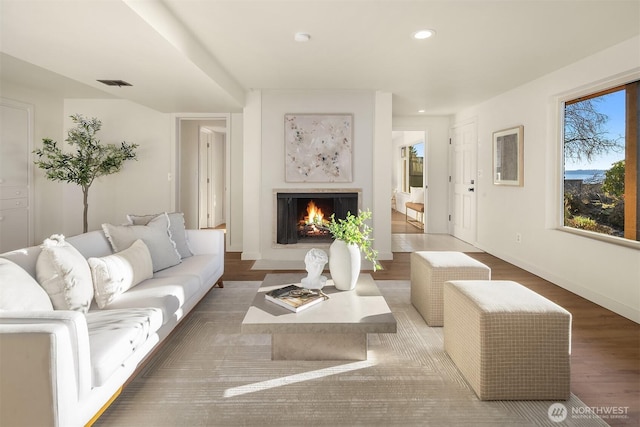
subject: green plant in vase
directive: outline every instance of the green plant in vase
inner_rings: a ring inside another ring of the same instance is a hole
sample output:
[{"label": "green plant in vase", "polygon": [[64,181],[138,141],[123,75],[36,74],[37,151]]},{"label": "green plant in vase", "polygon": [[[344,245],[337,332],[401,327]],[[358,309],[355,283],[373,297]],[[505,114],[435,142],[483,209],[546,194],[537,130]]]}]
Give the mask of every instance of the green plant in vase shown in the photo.
[{"label": "green plant in vase", "polygon": [[373,229],[365,222],[373,216],[370,210],[365,211],[360,211],[357,216],[348,212],[345,219],[336,219],[335,214],[331,216],[331,220],[328,226],[330,232],[334,239],[343,241],[347,244],[356,245],[364,255],[367,260],[373,263],[373,272],[382,268],[377,260],[378,252],[372,248],[372,240],[369,236]]}]

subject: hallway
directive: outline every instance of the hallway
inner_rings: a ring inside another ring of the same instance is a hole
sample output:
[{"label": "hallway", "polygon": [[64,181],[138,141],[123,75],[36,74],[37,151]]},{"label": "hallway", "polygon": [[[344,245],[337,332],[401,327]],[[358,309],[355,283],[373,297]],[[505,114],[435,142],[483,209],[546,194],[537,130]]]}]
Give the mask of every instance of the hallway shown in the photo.
[{"label": "hallway", "polygon": [[406,222],[404,214],[394,210],[392,213],[392,252],[396,253],[403,252],[409,252],[429,250],[438,251],[483,252],[475,247],[448,234],[429,234]]}]

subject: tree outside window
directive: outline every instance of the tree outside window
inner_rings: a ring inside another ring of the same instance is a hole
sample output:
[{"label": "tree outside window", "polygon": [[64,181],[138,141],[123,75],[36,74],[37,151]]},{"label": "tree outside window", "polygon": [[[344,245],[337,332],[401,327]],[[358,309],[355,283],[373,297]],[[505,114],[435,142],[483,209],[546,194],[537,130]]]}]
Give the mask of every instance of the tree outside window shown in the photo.
[{"label": "tree outside window", "polygon": [[640,240],[638,229],[638,188],[637,183],[638,155],[638,81],[587,96],[565,102],[564,113],[564,226],[637,241]]}]

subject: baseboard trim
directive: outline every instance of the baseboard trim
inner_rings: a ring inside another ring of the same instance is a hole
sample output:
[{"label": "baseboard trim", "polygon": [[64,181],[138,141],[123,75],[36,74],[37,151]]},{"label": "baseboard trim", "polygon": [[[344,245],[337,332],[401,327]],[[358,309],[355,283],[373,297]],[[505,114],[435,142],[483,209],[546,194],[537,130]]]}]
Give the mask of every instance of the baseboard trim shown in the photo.
[{"label": "baseboard trim", "polygon": [[560,287],[584,298],[600,306],[632,321],[640,324],[640,311],[612,299],[604,295],[586,288],[576,283],[553,274],[525,261],[500,252],[494,251],[488,248],[480,247],[486,252],[542,278]]}]

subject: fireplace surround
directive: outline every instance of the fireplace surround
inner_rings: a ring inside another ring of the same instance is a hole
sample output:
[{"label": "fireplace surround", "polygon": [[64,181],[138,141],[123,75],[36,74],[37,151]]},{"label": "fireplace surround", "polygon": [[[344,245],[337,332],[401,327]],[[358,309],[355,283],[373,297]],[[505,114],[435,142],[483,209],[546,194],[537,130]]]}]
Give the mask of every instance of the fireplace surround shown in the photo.
[{"label": "fireplace surround", "polygon": [[291,190],[274,190],[275,206],[275,216],[276,244],[283,245],[329,243],[333,241],[327,226],[333,213],[337,219],[344,219],[349,211],[356,215],[359,208],[361,189],[327,189],[317,190],[299,189]]}]

